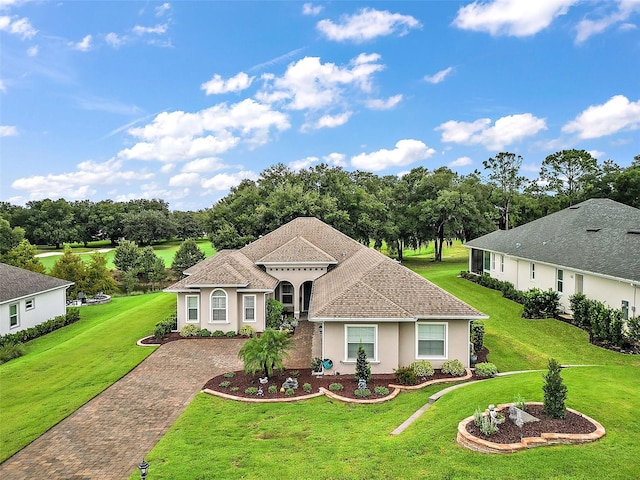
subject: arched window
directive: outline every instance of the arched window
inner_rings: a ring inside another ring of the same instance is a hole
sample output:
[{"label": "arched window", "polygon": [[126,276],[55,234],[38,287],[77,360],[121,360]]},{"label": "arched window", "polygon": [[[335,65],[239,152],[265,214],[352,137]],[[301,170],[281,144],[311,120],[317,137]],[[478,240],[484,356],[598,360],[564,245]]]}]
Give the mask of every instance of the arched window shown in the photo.
[{"label": "arched window", "polygon": [[227,323],[227,296],[225,290],[216,290],[212,292],[211,299],[211,307],[212,311],[211,316],[211,322],[214,323],[218,322],[219,323]]}]

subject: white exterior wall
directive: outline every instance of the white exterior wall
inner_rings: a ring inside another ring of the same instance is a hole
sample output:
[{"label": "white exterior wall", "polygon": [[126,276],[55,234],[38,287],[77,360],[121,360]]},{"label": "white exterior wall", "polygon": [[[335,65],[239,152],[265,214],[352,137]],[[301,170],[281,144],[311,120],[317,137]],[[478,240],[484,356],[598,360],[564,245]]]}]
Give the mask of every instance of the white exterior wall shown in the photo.
[{"label": "white exterior wall", "polygon": [[[41,293],[16,300],[9,301],[0,305],[0,334],[5,335],[9,333],[15,333],[28,328],[33,327],[57,316],[66,315],[66,288],[61,288],[52,291]],[[10,305],[18,304],[18,325],[10,329],[10,321],[9,317]],[[26,311],[26,300],[34,299],[34,308]]]}]

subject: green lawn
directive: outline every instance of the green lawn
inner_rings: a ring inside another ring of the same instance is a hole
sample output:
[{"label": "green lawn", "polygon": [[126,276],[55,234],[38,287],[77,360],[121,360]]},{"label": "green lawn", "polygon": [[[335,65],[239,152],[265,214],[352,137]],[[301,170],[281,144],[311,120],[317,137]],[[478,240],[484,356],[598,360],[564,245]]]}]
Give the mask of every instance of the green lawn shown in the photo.
[{"label": "green lawn", "polygon": [[515,375],[472,384],[443,397],[401,435],[392,437],[389,433],[425,403],[430,395],[442,387],[431,387],[418,392],[404,393],[389,403],[372,406],[348,405],[322,398],[291,404],[244,404],[199,394],[165,436],[147,456],[153,478],[207,478],[394,479],[443,478],[522,479],[540,478],[559,479],[637,479],[640,445],[637,441],[640,419],[635,410],[640,393],[640,359],[611,352],[589,345],[586,333],[564,323],[553,320],[535,321],[520,319],[521,306],[502,298],[500,294],[455,277],[460,270],[466,269],[466,250],[455,246],[444,251],[445,262],[437,265],[428,259],[433,253],[427,250],[405,256],[407,265],[490,316],[486,323],[486,344],[491,351],[490,358],[503,371],[546,367],[546,358],[553,356],[563,363],[607,365],[563,370],[563,377],[569,389],[567,404],[599,420],[607,430],[607,436],[595,443],[579,446],[555,446],[499,456],[474,453],[458,446],[455,440],[458,421],[472,414],[476,406],[509,402],[519,393],[530,401],[542,401],[542,378],[540,372]]},{"label": "green lawn", "polygon": [[25,344],[26,355],[0,366],[0,461],[4,460],[29,443],[126,374],[155,350],[137,347],[134,342],[152,332],[154,324],[169,315],[175,308],[175,295],[162,293],[137,296],[116,298],[108,304],[81,308],[81,320],[76,323]]},{"label": "green lawn", "polygon": [[[182,242],[180,241],[169,241],[159,244],[153,245],[154,252],[165,261],[165,265],[170,268],[176,252]],[[81,255],[82,260],[88,263],[92,251],[99,249],[113,248],[108,241],[102,241],[100,242],[91,242],[88,249],[80,244],[75,244],[71,245],[73,252]],[[200,249],[204,252],[206,257],[212,256],[215,252],[215,250],[208,239],[199,239],[197,242]],[[53,256],[41,257],[39,258],[45,267],[46,271],[50,272],[59,255],[51,255]],[[107,260],[107,269],[114,269],[113,259],[115,254],[114,249],[103,254]],[[61,250],[56,250],[52,247],[46,247],[38,246],[39,253],[48,253],[53,252],[62,253]]]}]

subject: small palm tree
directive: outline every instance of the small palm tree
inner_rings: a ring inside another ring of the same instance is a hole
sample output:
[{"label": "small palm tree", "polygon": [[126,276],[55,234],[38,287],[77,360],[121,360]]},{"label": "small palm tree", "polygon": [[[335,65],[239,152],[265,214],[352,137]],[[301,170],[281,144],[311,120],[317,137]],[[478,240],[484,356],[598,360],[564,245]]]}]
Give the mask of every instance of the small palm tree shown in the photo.
[{"label": "small palm tree", "polygon": [[290,357],[287,351],[292,348],[292,340],[287,332],[282,332],[267,328],[261,336],[249,339],[241,348],[238,355],[242,360],[244,364],[244,372],[254,374],[262,370],[266,377],[272,377],[274,369],[284,369],[283,359]]}]

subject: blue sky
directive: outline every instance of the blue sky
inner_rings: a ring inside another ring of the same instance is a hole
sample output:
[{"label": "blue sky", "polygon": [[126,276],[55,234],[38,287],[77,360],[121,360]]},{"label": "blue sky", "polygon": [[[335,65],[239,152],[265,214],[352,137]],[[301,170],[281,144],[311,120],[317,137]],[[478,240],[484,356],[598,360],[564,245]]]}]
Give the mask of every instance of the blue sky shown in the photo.
[{"label": "blue sky", "polygon": [[100,199],[164,198],[176,210],[208,208],[244,178],[256,178],[261,171],[279,161],[298,170],[321,162],[383,174],[400,174],[420,165],[431,170],[446,165],[463,175],[483,167],[481,162],[503,150],[523,155],[523,174],[534,179],[544,157],[567,147],[588,150],[601,161],[610,159],[626,167],[640,151],[640,0],[606,1],[549,0],[532,2],[517,0],[476,1],[348,2],[241,1],[217,2],[40,1],[0,0],[0,200],[19,204],[41,198]]}]

